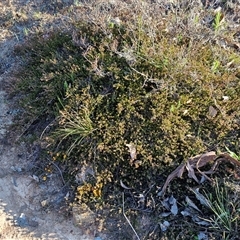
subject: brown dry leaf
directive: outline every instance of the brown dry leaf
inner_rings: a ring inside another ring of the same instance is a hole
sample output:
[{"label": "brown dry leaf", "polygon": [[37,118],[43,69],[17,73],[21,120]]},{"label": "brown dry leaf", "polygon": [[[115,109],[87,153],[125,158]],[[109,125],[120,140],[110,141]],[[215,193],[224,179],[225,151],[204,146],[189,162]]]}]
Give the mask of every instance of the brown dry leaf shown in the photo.
[{"label": "brown dry leaf", "polygon": [[130,143],[131,144],[127,144],[125,145],[129,148],[130,158],[131,156],[131,161],[132,163],[135,159],[136,161],[137,156],[137,152],[136,148],[134,144]]},{"label": "brown dry leaf", "polygon": [[196,211],[203,213],[201,211],[191,199],[187,196],[186,195],[185,200],[189,207],[194,208],[192,209],[198,210]]},{"label": "brown dry leaf", "polygon": [[195,173],[193,166],[191,166],[191,165],[188,160],[186,164],[186,169],[188,172],[188,176],[189,178],[193,178],[198,184],[199,182],[199,181],[196,176]]},{"label": "brown dry leaf", "polygon": [[240,168],[240,161],[239,161],[236,159],[232,157],[227,153],[223,153],[219,155],[215,160],[213,165],[209,171],[206,171],[202,173],[205,174],[212,174],[216,171],[218,167],[221,162],[228,162],[232,164],[235,168],[235,170],[237,166],[238,167]]},{"label": "brown dry leaf", "polygon": [[[195,156],[196,157],[191,158],[185,163],[183,163],[172,172],[168,177],[162,189],[158,194],[158,196],[163,196],[169,184],[174,178],[178,177],[182,177],[183,172],[186,170],[188,171],[188,176],[192,178],[199,183],[199,182],[195,174],[194,168],[195,169],[196,169],[198,173],[199,173],[206,178],[211,181],[211,179],[205,175],[209,174],[213,174],[216,171],[218,167],[221,162],[228,162],[232,164],[235,168],[238,167],[240,168],[240,161],[237,160],[232,157],[227,153],[223,153],[218,156],[216,154],[213,150],[204,154]],[[210,170],[202,172],[198,169],[210,163],[211,163],[213,164]]]},{"label": "brown dry leaf", "polygon": [[196,197],[202,205],[207,206],[205,207],[211,208],[211,203],[204,195],[199,192],[199,188],[194,189],[192,188],[187,188],[190,190],[194,193]]},{"label": "brown dry leaf", "polygon": [[[177,177],[181,178],[185,170],[185,164],[183,164],[179,166]],[[181,166],[181,167],[180,168],[180,166]]]},{"label": "brown dry leaf", "polygon": [[192,169],[197,169],[200,167],[204,166],[208,163],[214,161],[215,158],[217,157],[215,152],[213,151],[200,155],[198,155],[194,157],[189,159],[186,163],[183,163],[172,172],[168,177],[162,189],[158,194],[158,196],[160,196],[164,195],[165,192],[167,187],[172,180],[176,177],[181,177],[186,168],[187,163],[188,164],[188,169],[192,168],[191,169],[192,173],[191,171],[192,177],[194,170]]},{"label": "brown dry leaf", "polygon": [[210,106],[209,109],[209,114],[213,119],[217,114],[218,113],[217,110],[212,106]]}]

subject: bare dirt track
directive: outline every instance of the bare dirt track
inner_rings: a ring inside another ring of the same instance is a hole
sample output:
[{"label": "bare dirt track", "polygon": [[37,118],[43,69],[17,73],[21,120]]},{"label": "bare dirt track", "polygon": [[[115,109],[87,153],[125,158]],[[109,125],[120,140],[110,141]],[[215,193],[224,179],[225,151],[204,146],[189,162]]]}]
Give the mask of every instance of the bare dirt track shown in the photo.
[{"label": "bare dirt track", "polygon": [[[75,226],[71,217],[67,217],[57,211],[58,199],[64,199],[65,194],[59,174],[53,174],[50,181],[42,182],[38,182],[32,177],[30,163],[37,151],[37,149],[27,150],[24,143],[16,144],[15,141],[19,136],[9,139],[8,136],[13,134],[7,129],[12,122],[14,114],[19,110],[11,108],[11,100],[5,90],[6,84],[12,83],[13,73],[19,64],[19,59],[13,53],[15,46],[23,42],[25,38],[38,30],[42,31],[44,27],[51,28],[58,23],[52,23],[62,17],[57,12],[57,6],[62,10],[65,6],[62,4],[58,5],[57,1],[50,4],[49,1],[1,1],[0,6],[0,239],[4,239],[9,240],[14,239],[18,240],[45,239],[57,240],[61,239],[68,240],[95,239],[89,232],[85,235],[87,229],[83,230]],[[51,202],[52,207],[56,202],[56,209],[43,206],[44,200],[46,203]],[[49,27],[45,24],[52,22]],[[67,0],[63,3],[69,4]]]}]

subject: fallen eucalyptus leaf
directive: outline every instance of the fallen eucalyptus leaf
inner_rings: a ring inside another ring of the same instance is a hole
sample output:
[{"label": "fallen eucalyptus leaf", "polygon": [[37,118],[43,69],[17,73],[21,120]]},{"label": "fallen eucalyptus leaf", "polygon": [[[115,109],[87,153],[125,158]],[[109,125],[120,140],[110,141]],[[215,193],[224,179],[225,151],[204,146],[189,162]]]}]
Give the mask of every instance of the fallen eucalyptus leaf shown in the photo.
[{"label": "fallen eucalyptus leaf", "polygon": [[173,204],[171,207],[171,212],[175,217],[177,215],[178,211],[178,209],[177,204]]},{"label": "fallen eucalyptus leaf", "polygon": [[193,208],[189,206],[187,206],[182,212],[181,210],[181,214],[184,216],[191,216],[193,218],[197,216],[198,215],[198,211],[197,211]]},{"label": "fallen eucalyptus leaf", "polygon": [[204,183],[207,179],[203,174],[201,177],[200,184]]},{"label": "fallen eucalyptus leaf", "polygon": [[160,227],[163,232],[167,230],[167,229],[170,225],[171,224],[167,221],[162,222],[164,223],[160,223]]},{"label": "fallen eucalyptus leaf", "polygon": [[199,181],[196,176],[195,173],[194,169],[193,168],[189,162],[190,161],[187,161],[186,168],[188,172],[188,176],[189,178],[193,178],[198,184],[199,182]]},{"label": "fallen eucalyptus leaf", "polygon": [[198,211],[201,212],[201,211],[194,203],[187,195],[185,199],[188,205],[189,206]]},{"label": "fallen eucalyptus leaf", "polygon": [[168,210],[170,210],[170,207],[169,198],[166,198],[162,201],[161,202],[163,206],[164,207]]},{"label": "fallen eucalyptus leaf", "polygon": [[203,195],[199,192],[199,188],[194,189],[190,188],[189,188],[195,195],[198,200],[199,200],[201,204],[211,209],[211,204],[204,195]]},{"label": "fallen eucalyptus leaf", "polygon": [[171,197],[169,198],[169,202],[172,206],[175,202],[176,204],[176,200],[173,196],[172,194]]},{"label": "fallen eucalyptus leaf", "polygon": [[208,237],[204,232],[200,232],[198,235],[198,240],[208,240]]},{"label": "fallen eucalyptus leaf", "polygon": [[185,208],[182,212],[181,210],[181,214],[184,216],[191,216],[191,212],[190,208]]},{"label": "fallen eucalyptus leaf", "polygon": [[192,221],[198,224],[199,225],[205,226],[209,226],[210,224],[210,223],[204,220],[199,218],[198,216],[198,212],[194,209],[190,207],[186,207],[182,212],[181,210],[181,214],[185,217],[187,216],[191,217]]},{"label": "fallen eucalyptus leaf", "polygon": [[[210,162],[213,162],[216,158],[217,157],[215,152],[213,151],[207,153],[195,156],[195,157],[189,159],[188,162],[189,166],[187,167],[191,166],[191,168],[198,169],[204,166]],[[184,162],[175,169],[168,177],[162,188],[162,189],[158,194],[158,196],[163,196],[170,182],[176,177],[182,177],[182,175],[185,169],[186,169],[186,164],[188,164]],[[212,168],[211,170],[211,175],[212,173]],[[207,174],[206,171],[205,174]],[[239,163],[240,165],[240,162]]]},{"label": "fallen eucalyptus leaf", "polygon": [[172,196],[169,198],[169,202],[171,205],[171,209],[170,210],[173,215],[176,216],[178,212],[177,202],[175,198]]},{"label": "fallen eucalyptus leaf", "polygon": [[198,224],[199,225],[204,226],[208,226],[211,224],[209,222],[202,220],[201,221],[198,217],[199,220],[194,219],[196,220],[194,222]]},{"label": "fallen eucalyptus leaf", "polygon": [[172,214],[171,212],[164,212],[159,215],[162,217],[166,217]]},{"label": "fallen eucalyptus leaf", "polygon": [[217,113],[218,113],[216,109],[212,106],[210,106],[209,109],[209,114],[212,118],[216,117]]}]

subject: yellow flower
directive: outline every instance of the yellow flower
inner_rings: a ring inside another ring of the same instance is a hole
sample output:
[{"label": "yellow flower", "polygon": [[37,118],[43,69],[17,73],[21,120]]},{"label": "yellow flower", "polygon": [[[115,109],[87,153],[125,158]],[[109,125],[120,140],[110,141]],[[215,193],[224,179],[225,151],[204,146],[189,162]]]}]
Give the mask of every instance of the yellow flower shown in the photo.
[{"label": "yellow flower", "polygon": [[94,197],[99,198],[101,197],[102,193],[102,191],[103,183],[97,183],[95,187],[92,188],[92,190]]},{"label": "yellow flower", "polygon": [[47,180],[47,176],[44,175],[42,178],[43,181],[46,181]]}]

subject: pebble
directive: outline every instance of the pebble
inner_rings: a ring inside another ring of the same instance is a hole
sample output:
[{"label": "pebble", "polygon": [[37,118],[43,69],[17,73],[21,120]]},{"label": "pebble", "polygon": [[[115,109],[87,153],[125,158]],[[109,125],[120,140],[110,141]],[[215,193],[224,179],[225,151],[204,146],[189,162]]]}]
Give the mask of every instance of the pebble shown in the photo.
[{"label": "pebble", "polygon": [[15,221],[16,224],[21,227],[25,227],[29,226],[32,227],[36,227],[38,226],[38,222],[34,220],[33,219],[29,220],[24,213],[21,213],[20,215]]},{"label": "pebble", "polygon": [[23,213],[19,214],[21,215],[16,219],[16,224],[20,226],[20,227],[24,227],[28,226],[28,221],[26,215]]},{"label": "pebble", "polygon": [[20,167],[11,166],[11,170],[13,170],[15,172],[20,172],[18,173],[22,172],[22,168]]},{"label": "pebble", "polygon": [[49,203],[49,200],[48,199],[41,201],[41,203],[42,207],[46,207]]}]

